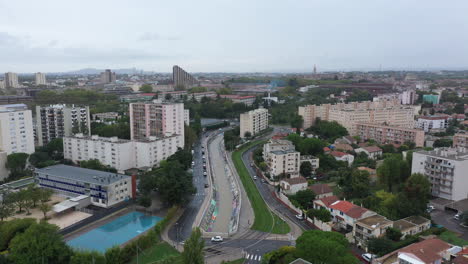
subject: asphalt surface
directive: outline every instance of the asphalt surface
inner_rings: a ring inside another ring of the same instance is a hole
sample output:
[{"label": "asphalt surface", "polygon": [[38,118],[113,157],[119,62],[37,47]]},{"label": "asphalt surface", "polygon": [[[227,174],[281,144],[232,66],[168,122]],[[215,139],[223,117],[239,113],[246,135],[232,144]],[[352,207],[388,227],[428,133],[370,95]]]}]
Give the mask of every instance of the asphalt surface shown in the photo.
[{"label": "asphalt surface", "polygon": [[193,167],[193,183],[197,190],[197,191],[191,198],[190,202],[189,202],[180,218],[177,220],[176,224],[172,225],[168,232],[169,238],[174,241],[179,242],[186,240],[190,235],[192,230],[192,226],[199,211],[205,197],[205,186],[206,180],[203,176],[203,168],[201,140],[205,141],[206,139],[204,135],[202,139],[197,141],[194,146],[194,150],[193,161],[196,163]]},{"label": "asphalt surface", "polygon": [[212,232],[226,233],[227,235],[229,232],[229,226],[232,212],[232,208],[233,196],[231,190],[230,185],[226,171],[227,164],[224,158],[224,154],[222,149],[223,135],[219,136],[216,136],[208,147],[208,151],[205,155],[209,154],[210,158],[210,163],[214,180],[213,187],[216,188],[216,195],[217,207],[218,213],[215,221],[213,224]]},{"label": "asphalt surface", "polygon": [[441,225],[451,231],[461,234],[461,238],[468,240],[468,228],[466,228],[460,225],[460,220],[457,220],[452,217],[454,217],[456,213],[455,212],[439,210],[433,210],[435,211],[431,212],[431,217],[433,221],[437,224]]}]

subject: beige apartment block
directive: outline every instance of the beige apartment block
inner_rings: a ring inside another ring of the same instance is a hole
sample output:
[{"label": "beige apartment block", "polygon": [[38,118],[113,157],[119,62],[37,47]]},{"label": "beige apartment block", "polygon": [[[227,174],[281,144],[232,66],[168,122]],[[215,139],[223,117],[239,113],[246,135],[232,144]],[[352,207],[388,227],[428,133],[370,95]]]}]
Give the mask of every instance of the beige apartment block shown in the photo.
[{"label": "beige apartment block", "polygon": [[293,150],[278,150],[270,152],[269,158],[266,162],[270,169],[271,176],[278,176],[281,174],[285,174],[290,178],[299,177],[300,159],[300,152]]},{"label": "beige apartment block", "polygon": [[468,149],[468,134],[455,134],[453,138],[453,147],[456,148],[463,148]]},{"label": "beige apartment block", "polygon": [[402,144],[407,141],[414,142],[417,147],[424,147],[424,139],[425,133],[423,130],[407,128],[366,123],[356,123],[356,135],[360,137],[363,140],[367,140],[371,139],[375,140],[378,144],[387,144],[389,143]]},{"label": "beige apartment block", "polygon": [[263,108],[258,109],[254,110],[244,113],[240,115],[240,138],[244,138],[246,133],[250,131],[252,137],[257,134],[261,131],[268,128],[269,124],[268,119],[268,110]]}]

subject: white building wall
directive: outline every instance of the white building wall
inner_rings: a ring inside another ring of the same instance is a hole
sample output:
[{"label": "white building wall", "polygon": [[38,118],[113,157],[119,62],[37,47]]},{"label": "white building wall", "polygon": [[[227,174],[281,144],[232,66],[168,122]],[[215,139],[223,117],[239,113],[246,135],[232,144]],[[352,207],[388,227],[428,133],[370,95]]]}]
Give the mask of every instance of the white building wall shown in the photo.
[{"label": "white building wall", "polygon": [[8,154],[17,153],[21,152],[30,154],[35,151],[34,144],[34,134],[31,110],[27,110],[26,105],[10,105],[0,106],[0,149],[4,151]]}]

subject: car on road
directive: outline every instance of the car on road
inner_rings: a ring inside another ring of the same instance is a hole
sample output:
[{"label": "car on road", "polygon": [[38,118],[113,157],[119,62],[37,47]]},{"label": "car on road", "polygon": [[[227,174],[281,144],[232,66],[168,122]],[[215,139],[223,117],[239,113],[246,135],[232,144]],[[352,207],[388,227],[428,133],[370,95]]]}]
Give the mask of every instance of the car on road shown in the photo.
[{"label": "car on road", "polygon": [[207,176],[207,172],[205,171],[204,170],[203,175],[206,177]]},{"label": "car on road", "polygon": [[253,176],[253,179],[256,180],[257,180],[257,176]]},{"label": "car on road", "polygon": [[264,183],[266,182],[265,179],[261,179],[261,182]]},{"label": "car on road", "polygon": [[214,242],[222,242],[223,240],[224,239],[220,236],[215,236],[211,238],[211,241]]},{"label": "car on road", "polygon": [[205,159],[205,155],[203,155],[203,159]]},{"label": "car on road", "polygon": [[431,205],[428,205],[426,211],[428,213],[430,213],[435,210],[435,207]]},{"label": "car on road", "polygon": [[459,212],[453,217],[455,220],[460,220],[461,218],[461,214],[463,213]]},{"label": "car on road", "polygon": [[369,263],[377,256],[375,255],[373,255],[369,253],[364,253],[366,254],[362,254],[361,257],[366,261]]},{"label": "car on road", "polygon": [[191,164],[192,164],[193,167],[195,164],[195,162],[193,160]]},{"label": "car on road", "polygon": [[209,184],[206,184],[204,185],[206,189],[207,188],[209,187]]},{"label": "car on road", "polygon": [[303,220],[305,218],[301,215],[303,214],[298,214],[294,216],[299,220]]}]

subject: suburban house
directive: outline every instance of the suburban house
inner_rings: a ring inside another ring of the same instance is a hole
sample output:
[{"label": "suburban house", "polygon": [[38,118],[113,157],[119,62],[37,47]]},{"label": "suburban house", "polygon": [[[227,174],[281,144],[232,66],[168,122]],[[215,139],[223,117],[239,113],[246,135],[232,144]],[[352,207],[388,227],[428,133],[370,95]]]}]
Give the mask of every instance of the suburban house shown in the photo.
[{"label": "suburban house", "polygon": [[334,145],[334,149],[340,151],[352,151],[354,150],[352,146],[348,144],[339,143],[335,143]]},{"label": "suburban house", "polygon": [[435,238],[430,238],[417,243],[412,244],[403,248],[396,250],[388,254],[374,260],[373,263],[380,264],[392,264],[396,263],[413,264],[439,264],[449,260],[451,255],[450,250],[452,247],[451,245],[439,239]]},{"label": "suburban house", "polygon": [[368,147],[363,147],[355,149],[356,154],[357,153],[361,153],[362,152],[366,153],[369,158],[375,160],[382,156],[383,152],[382,149],[376,146],[366,146]]},{"label": "suburban house", "polygon": [[298,177],[282,179],[280,182],[280,186],[282,191],[287,195],[292,195],[298,192],[298,191],[307,189],[308,182],[307,182],[306,178],[305,178],[301,176]]},{"label": "suburban house", "polygon": [[357,167],[358,170],[363,171],[367,171],[369,173],[369,177],[372,182],[378,181],[377,180],[377,178],[376,169],[374,169],[367,167],[359,166],[361,167]]},{"label": "suburban house", "polygon": [[329,185],[325,184],[315,184],[308,187],[310,189],[315,193],[316,197],[316,199],[320,199],[326,197],[332,196],[333,194],[333,192]]},{"label": "suburban house", "polygon": [[335,202],[339,200],[337,196],[333,195],[332,196],[328,196],[314,200],[314,209],[327,209],[328,211],[328,207]]},{"label": "suburban house", "polygon": [[319,168],[319,158],[316,157],[311,155],[301,155],[300,158],[300,165],[301,165],[305,162],[309,162],[311,164],[312,168],[313,172],[314,171]]},{"label": "suburban house", "polygon": [[431,224],[430,220],[420,216],[411,216],[406,218],[398,220],[393,223],[393,227],[397,229],[402,233],[402,238],[400,239],[404,239],[407,235],[414,235],[424,231],[430,228]]},{"label": "suburban house", "polygon": [[355,242],[358,246],[366,247],[367,243],[370,238],[378,238],[382,236],[386,233],[386,229],[392,226],[393,222],[385,217],[377,214],[372,216],[371,216],[358,220],[355,224],[353,231],[353,235]]},{"label": "suburban house", "polygon": [[331,204],[328,208],[332,216],[332,220],[335,224],[335,228],[344,230],[347,232],[351,232],[356,222],[361,219],[370,216],[375,215],[376,213],[365,208],[356,205],[352,203],[347,201],[340,200]]},{"label": "suburban house", "polygon": [[333,156],[336,160],[340,161],[344,161],[348,163],[348,167],[349,166],[353,163],[354,159],[354,156],[350,154],[338,151],[331,151],[329,154]]}]

